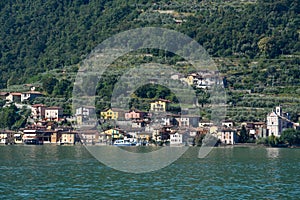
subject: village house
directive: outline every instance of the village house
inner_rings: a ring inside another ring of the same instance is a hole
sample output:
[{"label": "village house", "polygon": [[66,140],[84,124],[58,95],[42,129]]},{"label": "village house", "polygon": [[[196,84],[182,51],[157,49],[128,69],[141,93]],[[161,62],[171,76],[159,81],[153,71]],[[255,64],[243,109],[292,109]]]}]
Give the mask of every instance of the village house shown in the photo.
[{"label": "village house", "polygon": [[200,117],[195,115],[181,115],[181,116],[176,118],[176,119],[178,122],[178,126],[181,127],[198,127],[199,125]]},{"label": "village house", "polygon": [[34,100],[35,98],[43,96],[44,95],[40,92],[36,91],[27,91],[29,92],[25,92],[21,93],[21,102]]},{"label": "village house", "polygon": [[42,140],[43,134],[46,129],[46,127],[36,127],[32,126],[34,127],[27,127],[22,130],[23,132],[23,138],[22,136],[23,143],[36,144],[42,144],[43,142]]},{"label": "village house", "polygon": [[91,106],[84,106],[77,108],[75,113],[77,125],[82,125],[83,123],[87,121],[92,117],[96,118],[95,113],[95,107]]},{"label": "village house", "polygon": [[137,120],[132,120],[131,124],[132,126],[132,128],[140,128],[145,127],[145,123],[146,124],[144,120],[140,119],[135,119]]},{"label": "village house", "polygon": [[7,130],[3,130],[1,131],[0,132],[0,144],[12,144],[16,143],[14,142],[15,140],[14,136],[15,132],[13,131]]},{"label": "village house", "polygon": [[64,131],[60,133],[61,135],[60,140],[60,144],[72,144],[72,145],[80,141],[80,138],[77,132],[75,132],[70,130],[68,131]]},{"label": "village house", "polygon": [[189,85],[193,85],[197,88],[205,89],[209,89],[214,85],[219,85],[223,84],[223,80],[219,77],[219,75],[217,71],[199,71],[201,72],[193,73],[189,74],[186,78],[186,81]]},{"label": "village house", "polygon": [[102,112],[101,113],[101,117],[102,119],[111,120],[109,119],[113,120],[117,120],[118,118],[118,112],[116,112],[111,109],[107,109]]},{"label": "village house", "polygon": [[177,132],[173,133],[171,133],[170,136],[170,146],[178,146],[183,144],[183,138],[182,134],[180,134]]},{"label": "village house", "polygon": [[224,122],[223,120],[221,124],[224,128],[225,127],[229,128],[234,127],[234,121],[232,120],[224,120]]},{"label": "village house", "polygon": [[151,103],[150,104],[150,111],[155,112],[166,112],[168,107],[168,104],[171,102],[168,100],[160,99]]},{"label": "village house", "polygon": [[60,137],[61,139],[61,135],[60,131],[56,131],[52,132],[52,133],[50,137],[50,143],[54,144],[59,143]]},{"label": "village house", "polygon": [[49,107],[45,108],[45,119],[49,121],[59,121],[63,116],[63,108],[54,106],[53,107]]},{"label": "village house", "polygon": [[45,116],[45,110],[47,106],[43,104],[35,104],[31,106],[31,115],[33,119],[38,119],[40,120],[44,118]]},{"label": "village house", "polygon": [[131,110],[130,111],[125,113],[125,119],[128,120],[132,120],[143,119],[146,115],[147,117],[147,112],[140,111],[135,109]]},{"label": "village house", "polygon": [[101,134],[105,134],[109,139],[111,141],[113,141],[117,139],[121,139],[125,137],[126,134],[125,134],[124,130],[117,128],[113,128],[102,132]]},{"label": "village house", "polygon": [[249,131],[249,133],[250,137],[255,138],[266,137],[267,135],[267,127],[265,122],[244,122],[246,123],[242,123],[241,125],[246,127],[247,131]]},{"label": "village house", "polygon": [[152,133],[143,131],[136,130],[136,131],[133,130],[127,133],[133,138],[135,138],[139,141],[145,141],[149,142],[152,137]]},{"label": "village house", "polygon": [[153,140],[155,140],[157,142],[165,142],[170,140],[170,134],[174,134],[177,130],[172,126],[164,126],[162,127],[158,127],[153,131],[152,136]]},{"label": "village house", "polygon": [[221,133],[218,135],[220,135],[219,139],[220,139],[222,143],[227,144],[233,145],[238,142],[238,138],[237,131],[236,129],[224,128],[226,129],[222,129],[217,132]]},{"label": "village house", "polygon": [[213,123],[211,121],[207,120],[201,120],[199,123],[199,127],[209,127],[213,125]]},{"label": "village house", "polygon": [[8,92],[0,92],[0,99],[5,100],[6,98],[9,94]]},{"label": "village house", "polygon": [[160,119],[161,123],[160,124],[164,126],[178,126],[178,121],[175,119],[179,117],[179,115],[173,114],[168,114],[164,116],[161,116],[161,121]]},{"label": "village house", "polygon": [[[99,134],[97,130],[86,130],[84,131],[83,131],[79,133],[78,133],[80,137],[82,143],[85,144],[93,144],[91,145],[98,143],[99,141]],[[70,137],[70,136],[71,135],[67,136]]]},{"label": "village house", "polygon": [[20,103],[21,101],[21,97],[22,93],[16,92],[12,92],[10,93],[6,96],[6,100],[9,102],[11,102]]}]

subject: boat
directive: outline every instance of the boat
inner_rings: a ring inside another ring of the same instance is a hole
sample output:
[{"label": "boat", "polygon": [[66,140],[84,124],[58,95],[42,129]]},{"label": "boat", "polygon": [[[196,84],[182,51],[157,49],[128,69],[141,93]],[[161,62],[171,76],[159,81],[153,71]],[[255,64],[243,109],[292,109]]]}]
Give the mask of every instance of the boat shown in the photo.
[{"label": "boat", "polygon": [[34,139],[26,139],[24,140],[24,144],[29,145],[42,145],[43,143],[44,142],[37,139],[33,138]]},{"label": "boat", "polygon": [[136,146],[137,142],[133,139],[129,139],[131,138],[127,139],[120,139],[116,140],[113,144],[115,146]]}]

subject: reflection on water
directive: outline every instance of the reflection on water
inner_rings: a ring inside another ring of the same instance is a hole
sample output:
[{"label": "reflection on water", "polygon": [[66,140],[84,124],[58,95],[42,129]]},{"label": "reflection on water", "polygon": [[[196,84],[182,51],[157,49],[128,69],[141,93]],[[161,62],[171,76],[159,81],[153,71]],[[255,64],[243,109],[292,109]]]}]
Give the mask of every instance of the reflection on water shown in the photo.
[{"label": "reflection on water", "polygon": [[278,158],[279,156],[280,149],[278,148],[266,148],[267,153],[267,157],[270,158]]},{"label": "reflection on water", "polygon": [[[191,148],[179,159],[167,167],[154,172],[139,174],[127,173],[112,169],[100,163],[88,153],[84,146],[0,146],[0,196],[4,199],[56,199],[61,198],[84,199],[191,199],[296,199],[300,196],[299,167],[300,149],[244,148],[237,147],[233,148],[216,148],[206,157],[201,159],[197,158],[199,148]],[[138,164],[143,165],[143,161]]]}]

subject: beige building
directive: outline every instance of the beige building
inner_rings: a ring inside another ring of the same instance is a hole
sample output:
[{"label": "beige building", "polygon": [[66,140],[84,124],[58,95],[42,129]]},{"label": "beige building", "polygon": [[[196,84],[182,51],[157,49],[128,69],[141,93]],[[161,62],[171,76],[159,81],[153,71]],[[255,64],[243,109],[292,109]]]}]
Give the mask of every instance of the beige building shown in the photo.
[{"label": "beige building", "polygon": [[76,140],[76,136],[77,134],[76,132],[68,131],[66,132],[62,132],[61,135],[60,143],[63,144],[75,144]]},{"label": "beige building", "polygon": [[150,103],[150,111],[157,112],[166,112],[167,110],[167,106],[169,102],[170,104],[170,101],[168,100],[161,99],[159,100],[158,100],[154,102]]}]

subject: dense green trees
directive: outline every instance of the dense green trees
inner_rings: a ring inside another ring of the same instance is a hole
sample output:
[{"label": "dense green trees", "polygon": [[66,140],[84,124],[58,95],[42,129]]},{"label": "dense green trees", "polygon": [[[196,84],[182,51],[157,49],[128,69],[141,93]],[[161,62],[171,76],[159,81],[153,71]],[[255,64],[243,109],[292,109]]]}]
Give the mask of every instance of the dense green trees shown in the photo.
[{"label": "dense green trees", "polygon": [[51,76],[45,76],[47,77],[43,77],[42,82],[42,86],[44,91],[49,95],[51,95],[56,84],[57,84],[58,80],[55,78]]},{"label": "dense green trees", "polygon": [[[35,101],[52,104],[56,103],[66,108],[66,113],[70,113],[70,101],[73,79],[69,77],[61,77],[47,73],[53,69],[61,69],[72,64],[72,72],[76,73],[78,67],[74,64],[79,63],[102,41],[116,33],[136,27],[156,26],[170,28],[189,35],[197,41],[214,57],[226,57],[227,63],[218,63],[219,69],[226,77],[226,89],[249,90],[253,93],[259,93],[263,95],[248,95],[242,92],[233,93],[229,90],[227,102],[231,107],[228,111],[229,117],[237,121],[253,120],[262,120],[266,114],[273,106],[283,103],[287,103],[294,119],[299,109],[299,87],[300,83],[299,56],[299,1],[293,0],[267,1],[260,0],[253,2],[231,0],[227,1],[216,0],[212,1],[173,1],[117,0],[113,1],[95,0],[74,1],[64,0],[58,2],[53,0],[19,1],[0,1],[0,21],[2,25],[0,31],[0,89],[16,84],[40,81],[44,93],[52,99],[40,98]],[[108,70],[97,85],[97,98],[96,106],[99,111],[110,106],[110,98],[115,84],[123,71],[118,68],[129,67],[135,62],[144,63],[155,62],[175,65],[177,61],[181,60],[171,53],[155,49],[148,49],[144,51],[154,56],[145,58],[129,57],[123,58],[122,65],[117,64]],[[138,89],[131,101],[130,106],[146,109],[149,102],[144,99],[161,98],[166,98],[174,102],[178,99],[170,91],[160,87],[149,86]],[[203,91],[197,90],[198,102],[203,107],[209,103],[209,94]],[[177,66],[180,72],[187,74],[190,69],[185,66]],[[90,92],[95,88],[84,87]],[[160,13],[165,10],[173,11],[169,13]],[[262,110],[247,108],[262,108],[267,108]],[[179,24],[175,20],[183,20]],[[122,87],[126,88],[125,82]]]},{"label": "dense green trees", "polygon": [[280,140],[285,143],[289,144],[289,146],[296,145],[300,145],[300,131],[298,130],[292,129],[288,129],[284,131],[283,131],[280,137]]},{"label": "dense green trees", "polygon": [[0,123],[0,127],[1,129],[5,129],[18,130],[19,128],[24,126],[27,120],[27,118],[30,114],[30,110],[25,109],[27,108],[19,109],[13,104],[11,104],[1,109],[0,110],[0,114],[1,118]]},{"label": "dense green trees", "polygon": [[[299,54],[299,35],[298,31],[299,17],[299,2],[295,0],[285,0],[270,2],[259,0],[255,3],[242,3],[238,1],[215,1],[211,2],[185,1],[129,1],[119,0],[113,1],[95,0],[73,1],[64,0],[59,2],[52,0],[47,1],[37,0],[33,2],[28,0],[24,1],[1,1],[0,7],[1,11],[0,20],[1,25],[0,34],[0,88],[4,88],[8,85],[23,83],[31,76],[54,68],[60,68],[80,62],[85,56],[103,40],[118,32],[132,28],[150,26],[160,26],[175,29],[190,36],[199,42],[212,56],[228,56],[250,58],[259,57],[276,58],[282,55]],[[156,12],[159,10],[173,10],[174,12],[169,14]],[[175,19],[183,20],[181,24],[176,24]]]}]

